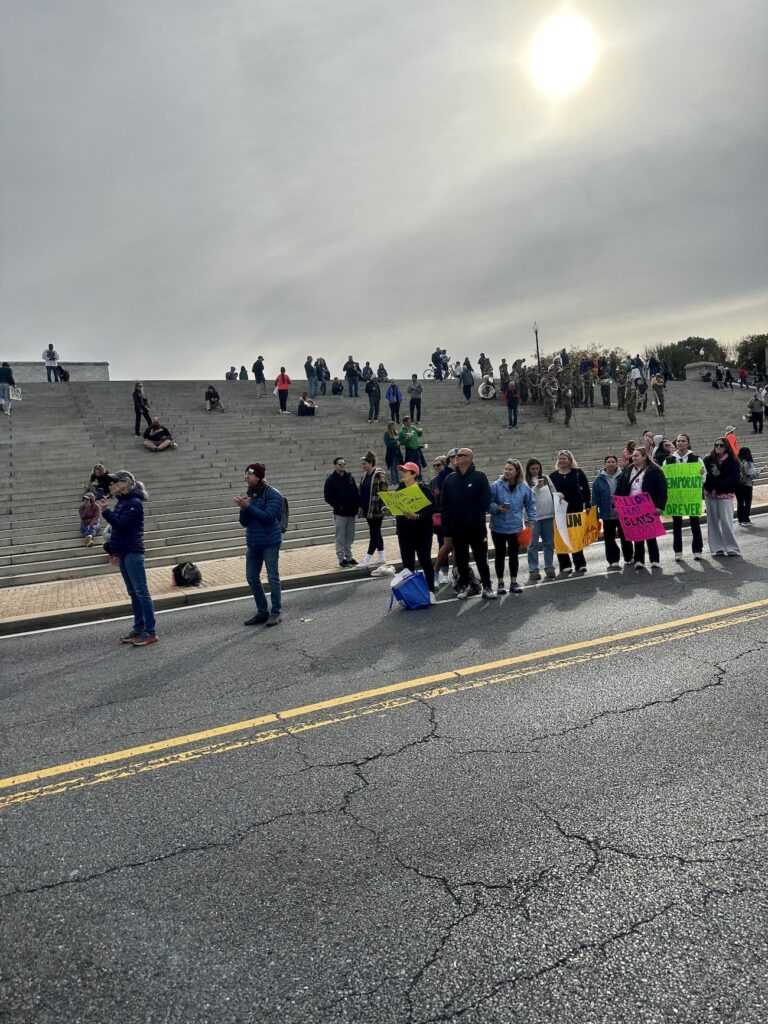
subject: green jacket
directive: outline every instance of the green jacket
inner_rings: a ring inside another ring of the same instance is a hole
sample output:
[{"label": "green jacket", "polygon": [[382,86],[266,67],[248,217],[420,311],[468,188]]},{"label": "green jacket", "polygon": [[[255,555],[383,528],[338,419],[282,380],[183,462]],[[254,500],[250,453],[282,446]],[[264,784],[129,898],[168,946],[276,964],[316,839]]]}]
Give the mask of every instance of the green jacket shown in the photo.
[{"label": "green jacket", "polygon": [[421,446],[420,438],[422,433],[422,429],[412,424],[410,427],[401,427],[398,437],[406,451],[413,450],[418,450]]}]

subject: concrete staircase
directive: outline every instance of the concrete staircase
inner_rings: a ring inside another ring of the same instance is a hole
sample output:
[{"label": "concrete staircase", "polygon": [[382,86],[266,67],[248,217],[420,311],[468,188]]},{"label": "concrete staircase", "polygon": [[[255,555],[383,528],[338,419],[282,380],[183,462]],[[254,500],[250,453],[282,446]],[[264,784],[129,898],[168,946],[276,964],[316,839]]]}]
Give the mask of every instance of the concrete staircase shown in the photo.
[{"label": "concrete staircase", "polygon": [[[217,383],[227,411],[207,413],[201,400],[207,381],[145,381],[153,412],[171,429],[180,448],[152,455],[133,434],[131,382],[80,382],[67,385],[27,384],[12,417],[0,416],[0,587],[88,576],[111,571],[99,545],[86,550],[79,535],[77,507],[94,463],[103,462],[111,472],[126,467],[145,483],[150,495],[146,524],[147,564],[153,566],[170,565],[182,556],[196,561],[241,554],[245,539],[232,498],[243,491],[243,469],[251,459],[264,461],[270,481],[290,499],[291,522],[283,544],[294,548],[332,541],[332,515],[322,499],[323,484],[335,455],[343,455],[357,477],[360,457],[368,448],[384,461],[383,435],[390,413],[383,400],[379,424],[367,424],[367,398],[321,397],[316,418],[298,418],[295,413],[300,388],[294,386],[289,402],[292,416],[278,416],[276,399],[270,394],[258,401],[253,381]],[[667,416],[661,420],[651,408],[631,429],[623,412],[600,406],[576,410],[570,428],[564,428],[562,412],[548,425],[539,405],[520,406],[519,428],[508,430],[506,409],[500,401],[465,403],[455,382],[425,383],[422,416],[427,459],[463,443],[475,449],[477,465],[495,479],[510,454],[524,462],[533,455],[550,467],[559,448],[569,447],[591,480],[608,452],[619,452],[624,442],[648,429],[673,437],[679,429],[691,434],[694,450],[703,455],[726,424],[735,423],[740,442],[750,445],[759,465],[768,464],[768,431],[757,438],[742,420],[748,398],[746,392],[718,392],[698,382],[671,382],[667,395]],[[393,522],[385,520],[385,533],[393,531]]]}]

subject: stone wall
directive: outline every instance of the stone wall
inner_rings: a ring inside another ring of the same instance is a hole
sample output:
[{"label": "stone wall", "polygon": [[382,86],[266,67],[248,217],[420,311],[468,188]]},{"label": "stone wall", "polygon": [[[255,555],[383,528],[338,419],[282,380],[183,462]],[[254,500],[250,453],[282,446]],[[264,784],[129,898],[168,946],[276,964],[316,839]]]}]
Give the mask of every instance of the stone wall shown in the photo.
[{"label": "stone wall", "polygon": [[[69,371],[71,382],[82,381],[109,381],[109,362],[73,362],[62,360],[62,365]],[[46,370],[42,360],[32,362],[26,361],[16,361],[8,359],[17,384],[45,382],[47,378]]]}]

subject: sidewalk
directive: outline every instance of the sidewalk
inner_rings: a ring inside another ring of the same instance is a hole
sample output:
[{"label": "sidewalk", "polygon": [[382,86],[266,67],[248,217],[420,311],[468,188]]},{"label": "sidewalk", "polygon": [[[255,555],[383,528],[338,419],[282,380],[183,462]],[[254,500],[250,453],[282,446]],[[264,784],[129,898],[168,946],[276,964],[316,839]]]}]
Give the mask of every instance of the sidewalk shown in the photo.
[{"label": "sidewalk", "polygon": [[[120,572],[116,567],[114,572],[100,576],[0,589],[0,636],[28,630],[130,614],[131,608]],[[157,609],[188,605],[251,594],[245,578],[245,554],[235,557],[199,562],[204,581],[199,587],[179,588],[172,584],[171,567],[149,568],[147,572],[150,592]],[[340,569],[333,544],[283,550],[280,559],[281,582],[285,591],[307,584],[352,578],[362,573],[357,568]],[[396,537],[385,538],[385,549],[389,562],[399,562],[400,558]],[[361,560],[367,547],[367,531],[364,527],[365,538],[355,543],[355,556]]]},{"label": "sidewalk", "polygon": [[[131,608],[119,570],[115,568],[114,572],[101,576],[16,587],[0,588],[0,636],[36,629],[130,614]],[[235,557],[199,562],[204,582],[197,588],[178,588],[171,583],[171,567],[151,568],[147,571],[149,586],[156,608],[161,609],[249,595],[250,590],[245,581],[245,554]],[[359,569],[340,569],[333,544],[287,549],[280,554],[281,580],[285,591],[313,583],[323,583],[362,575]],[[754,513],[768,511],[768,484],[754,487]],[[396,536],[384,539],[388,562],[400,564],[400,556]],[[361,560],[366,548],[364,529],[355,545],[355,556]]]}]

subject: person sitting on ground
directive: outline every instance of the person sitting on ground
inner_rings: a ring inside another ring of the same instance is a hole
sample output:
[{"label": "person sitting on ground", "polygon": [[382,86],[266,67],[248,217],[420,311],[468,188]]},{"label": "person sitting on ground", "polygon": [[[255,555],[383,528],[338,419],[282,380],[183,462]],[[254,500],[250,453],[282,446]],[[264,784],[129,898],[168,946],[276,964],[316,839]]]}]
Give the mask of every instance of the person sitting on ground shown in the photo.
[{"label": "person sitting on ground", "polygon": [[149,426],[144,432],[144,447],[153,452],[158,452],[170,448],[176,448],[177,445],[167,427],[161,425],[158,418],[154,417]]},{"label": "person sitting on ground", "polygon": [[343,384],[338,377],[334,377],[331,386],[331,394],[334,396],[339,396],[343,394]]},{"label": "person sitting on ground", "polygon": [[379,363],[377,370],[377,376],[380,383],[386,383],[389,379],[387,371],[383,364],[384,363]]},{"label": "person sitting on ground", "polygon": [[314,401],[308,397],[307,391],[303,391],[298,404],[297,415],[301,417],[308,416],[314,416],[316,412],[316,405]]},{"label": "person sitting on ground", "polygon": [[209,384],[206,390],[204,397],[205,406],[207,412],[211,412],[212,409],[219,409],[222,413],[225,411],[218,392],[212,384]]},{"label": "person sitting on ground", "polygon": [[93,547],[93,538],[99,534],[101,530],[101,510],[96,501],[96,495],[90,491],[84,494],[83,501],[79,508],[80,528],[81,535],[85,540],[86,547]]},{"label": "person sitting on ground", "polygon": [[97,500],[99,500],[110,493],[109,487],[113,481],[113,477],[107,472],[106,467],[102,464],[96,464],[90,477],[88,490],[92,492]]}]

